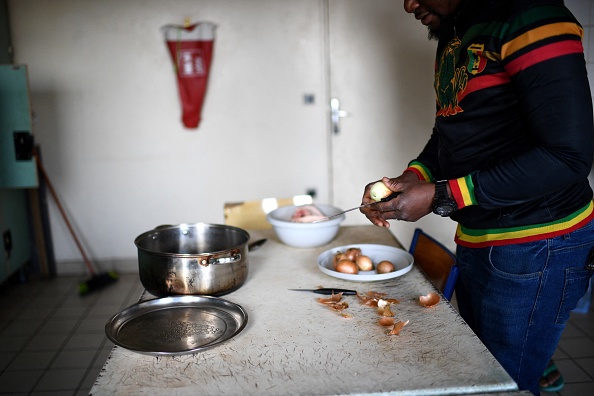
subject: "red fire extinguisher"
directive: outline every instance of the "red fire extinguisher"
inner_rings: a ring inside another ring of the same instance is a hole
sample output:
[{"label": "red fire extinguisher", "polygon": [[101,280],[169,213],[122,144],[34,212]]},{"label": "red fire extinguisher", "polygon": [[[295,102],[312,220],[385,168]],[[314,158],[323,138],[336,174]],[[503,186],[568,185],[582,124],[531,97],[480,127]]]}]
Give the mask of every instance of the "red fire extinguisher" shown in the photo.
[{"label": "red fire extinguisher", "polygon": [[162,29],[175,69],[182,108],[182,121],[185,127],[194,129],[198,128],[201,118],[201,111],[206,91],[213,51],[215,25],[207,21],[185,26],[165,25]]}]

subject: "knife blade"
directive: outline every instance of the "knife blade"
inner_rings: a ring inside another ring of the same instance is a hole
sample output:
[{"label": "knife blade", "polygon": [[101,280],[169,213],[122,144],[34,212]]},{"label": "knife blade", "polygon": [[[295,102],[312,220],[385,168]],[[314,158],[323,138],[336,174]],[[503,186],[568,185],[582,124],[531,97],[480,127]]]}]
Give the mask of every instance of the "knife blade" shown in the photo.
[{"label": "knife blade", "polygon": [[355,295],[358,293],[354,290],[347,289],[333,288],[319,288],[317,289],[290,289],[288,290],[295,291],[304,291],[311,292],[319,294],[328,295],[343,293],[345,295]]},{"label": "knife blade", "polygon": [[386,202],[389,201],[394,198],[400,194],[400,192],[393,192],[392,194],[384,198],[383,198],[379,201],[371,202],[366,204],[362,204],[358,206],[341,212],[334,215],[328,216],[311,222],[311,224],[313,224],[329,220],[337,217],[349,212],[365,207],[382,202]]}]

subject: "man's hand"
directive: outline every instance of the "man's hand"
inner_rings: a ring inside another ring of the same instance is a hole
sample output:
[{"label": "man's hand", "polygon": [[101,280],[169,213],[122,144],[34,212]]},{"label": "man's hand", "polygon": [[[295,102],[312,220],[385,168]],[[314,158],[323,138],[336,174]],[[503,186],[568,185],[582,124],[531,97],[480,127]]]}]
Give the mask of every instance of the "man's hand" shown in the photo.
[{"label": "man's hand", "polygon": [[[432,212],[432,205],[435,193],[435,184],[419,180],[413,172],[406,171],[400,176],[396,178],[383,177],[381,181],[393,192],[401,192],[398,196],[387,202],[381,202],[359,209],[374,225],[390,228],[388,220],[393,219],[413,222]],[[363,204],[374,202],[371,198],[369,193],[371,186],[376,182],[371,182],[366,186],[362,200]]]}]

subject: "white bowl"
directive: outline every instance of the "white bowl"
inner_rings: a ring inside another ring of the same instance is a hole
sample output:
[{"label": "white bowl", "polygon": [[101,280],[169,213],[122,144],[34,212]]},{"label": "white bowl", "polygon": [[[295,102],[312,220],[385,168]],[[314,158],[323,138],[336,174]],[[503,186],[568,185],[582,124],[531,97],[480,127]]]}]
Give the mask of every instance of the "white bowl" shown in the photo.
[{"label": "white bowl", "polygon": [[[326,244],[333,240],[337,234],[341,223],[345,218],[344,214],[335,218],[317,223],[304,223],[292,222],[291,218],[299,206],[292,205],[281,207],[267,214],[267,220],[272,226],[279,239],[285,244],[293,247],[304,248],[309,248],[318,247]],[[315,204],[325,216],[331,216],[340,213],[342,210],[333,206],[321,204]]]}]

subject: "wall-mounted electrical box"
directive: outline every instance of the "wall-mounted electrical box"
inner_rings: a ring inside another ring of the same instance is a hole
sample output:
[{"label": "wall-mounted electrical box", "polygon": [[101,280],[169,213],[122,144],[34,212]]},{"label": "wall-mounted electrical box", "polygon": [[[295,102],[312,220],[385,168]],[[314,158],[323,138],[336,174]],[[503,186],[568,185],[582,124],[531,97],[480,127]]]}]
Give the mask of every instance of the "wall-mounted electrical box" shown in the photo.
[{"label": "wall-mounted electrical box", "polygon": [[0,65],[0,114],[0,188],[34,188],[38,186],[36,166],[32,153],[34,146],[31,121],[31,110],[28,85],[27,67],[22,65]]}]

